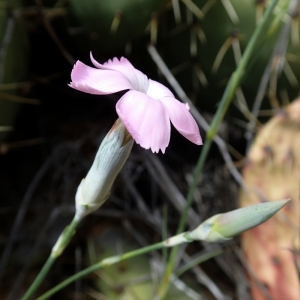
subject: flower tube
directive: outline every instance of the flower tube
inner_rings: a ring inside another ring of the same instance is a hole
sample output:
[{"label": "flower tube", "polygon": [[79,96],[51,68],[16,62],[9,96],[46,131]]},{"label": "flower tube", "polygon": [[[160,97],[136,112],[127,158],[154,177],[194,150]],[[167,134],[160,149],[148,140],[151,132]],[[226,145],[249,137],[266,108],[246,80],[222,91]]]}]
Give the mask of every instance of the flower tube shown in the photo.
[{"label": "flower tube", "polygon": [[111,187],[116,177],[124,165],[131,151],[133,144],[133,140],[120,120],[118,119],[115,123],[102,142],[97,153],[93,163],[86,177],[79,184],[75,198],[76,206],[76,218],[81,219],[88,214],[98,209],[105,201],[108,198]]}]

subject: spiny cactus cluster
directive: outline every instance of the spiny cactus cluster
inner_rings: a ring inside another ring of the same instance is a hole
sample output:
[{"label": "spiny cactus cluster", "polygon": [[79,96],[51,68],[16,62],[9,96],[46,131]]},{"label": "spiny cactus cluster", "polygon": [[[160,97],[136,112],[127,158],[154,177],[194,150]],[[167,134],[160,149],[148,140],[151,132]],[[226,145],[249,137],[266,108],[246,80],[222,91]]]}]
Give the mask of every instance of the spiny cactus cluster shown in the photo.
[{"label": "spiny cactus cluster", "polygon": [[125,47],[131,41],[145,34],[146,30],[153,31],[158,26],[157,21],[158,15],[162,12],[169,0],[129,0],[121,1],[115,0],[105,1],[93,0],[89,1],[73,0],[69,0],[71,11],[71,13],[77,21],[80,26],[82,26],[91,47],[99,47],[103,51],[107,51]]},{"label": "spiny cactus cluster", "polygon": [[[182,15],[181,22],[168,21],[168,29],[162,44],[157,45],[167,64],[171,67],[180,83],[191,97],[203,108],[214,110],[217,103],[231,74],[235,69],[257,25],[261,19],[265,6],[270,2],[247,0],[243,1],[235,0],[224,0],[220,1],[206,0],[196,0],[192,1],[181,1],[185,4],[180,6]],[[280,97],[280,93],[287,92],[290,99],[294,98],[299,92],[299,73],[300,61],[298,55],[300,49],[299,42],[299,20],[298,16],[299,4],[291,10],[288,6],[288,1],[280,1],[275,11],[274,18],[269,27],[258,40],[258,46],[255,51],[255,55],[252,59],[242,84],[248,104],[251,107],[259,85],[279,38],[283,22],[290,18],[285,11],[290,11],[292,20],[291,33],[287,32],[284,37],[288,40],[287,54],[284,47],[285,41],[281,39],[279,43],[284,49],[281,53],[275,56],[271,64],[271,85],[272,93]],[[283,71],[277,75],[276,71],[281,63],[283,63]],[[168,15],[170,20],[172,16]]]},{"label": "spiny cactus cluster", "polygon": [[[257,25],[260,21],[268,1],[240,0],[186,0],[160,1],[156,0],[146,1],[131,0],[106,2],[95,0],[87,2],[76,0],[69,0],[70,8],[69,15],[81,29],[80,47],[86,51],[91,50],[96,51],[100,56],[107,52],[119,54],[121,49],[129,55],[132,41],[142,41],[145,49],[147,42],[156,43],[158,48],[166,63],[172,70],[181,85],[189,95],[196,101],[201,98],[201,109],[214,110],[217,103],[231,74],[235,69]],[[300,62],[298,55],[300,49],[299,36],[299,4],[289,7],[289,0],[280,0],[275,10],[273,21],[269,24],[269,28],[259,38],[255,56],[251,62],[251,66],[245,75],[245,79],[242,83],[242,87],[246,93],[248,102],[251,106],[266,67],[278,42],[282,25],[291,19],[291,33],[287,30],[286,38],[288,42],[286,52],[284,39],[279,42],[283,48],[274,58],[271,63],[270,88],[275,97],[288,93],[289,98],[295,97],[299,91]],[[147,31],[151,33],[149,38],[145,40],[141,39]],[[282,67],[282,75],[275,72]],[[278,76],[280,80],[277,85]]]},{"label": "spiny cactus cluster", "polygon": [[243,174],[248,191],[242,190],[240,197],[240,205],[245,206],[266,201],[271,201],[280,199],[291,198],[291,202],[274,217],[263,224],[247,232],[242,235],[242,246],[247,260],[251,268],[249,275],[253,282],[252,289],[253,300],[265,299],[263,292],[256,279],[263,285],[273,300],[286,299],[294,300],[299,299],[300,294],[299,287],[299,278],[297,272],[300,260],[297,254],[300,248],[299,222],[300,218],[300,159],[299,155],[300,143],[300,99],[297,99],[271,119],[258,134],[249,152]]},{"label": "spiny cactus cluster", "polygon": [[[235,69],[250,38],[261,18],[268,1],[241,0],[142,0],[110,1],[94,0],[88,1],[72,0],[66,1],[49,0],[41,2],[47,12],[43,16],[53,23],[58,36],[69,34],[69,39],[60,43],[73,41],[76,51],[85,57],[89,51],[93,51],[96,56],[109,57],[116,55],[128,55],[134,41],[138,52],[145,51],[148,42],[155,43],[160,53],[188,95],[204,110],[214,111],[230,76]],[[284,46],[281,54],[273,57],[270,86],[274,98],[284,95],[291,99],[295,97],[299,91],[300,61],[298,55],[300,50],[299,33],[299,3],[292,9],[288,9],[289,1],[285,0],[280,0],[276,8],[270,27],[259,39],[255,57],[251,60],[251,67],[245,75],[245,79],[242,83],[242,87],[245,92],[248,105],[251,107],[260,82],[278,39],[282,25],[292,18],[291,34],[287,32],[288,47],[286,52]],[[27,9],[36,4],[33,0],[24,0]],[[282,67],[283,70],[278,84],[276,71]],[[5,3],[19,3],[19,1],[1,1]],[[39,11],[43,8],[37,7],[37,17]],[[56,22],[55,19],[65,19]],[[285,12],[289,10],[290,16]],[[150,36],[145,39],[145,34]]]}]

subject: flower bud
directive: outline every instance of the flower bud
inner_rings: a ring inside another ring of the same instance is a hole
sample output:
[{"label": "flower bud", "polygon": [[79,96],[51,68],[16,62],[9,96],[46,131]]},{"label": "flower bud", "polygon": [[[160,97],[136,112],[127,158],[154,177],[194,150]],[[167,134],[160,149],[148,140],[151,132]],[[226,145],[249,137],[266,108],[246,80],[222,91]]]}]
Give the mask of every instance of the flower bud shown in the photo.
[{"label": "flower bud", "polygon": [[130,135],[120,120],[118,119],[108,133],[102,142],[97,153],[94,161],[85,179],[83,179],[78,187],[75,198],[76,204],[76,217],[80,219],[99,208],[105,201],[108,198],[111,187],[116,177],[124,165],[131,151],[134,142]]},{"label": "flower bud", "polygon": [[263,203],[242,208],[238,209],[225,213],[216,215],[210,218],[205,221],[194,230],[189,233],[188,236],[194,240],[201,240],[209,242],[220,242],[228,240],[239,234],[260,224],[264,222],[274,215],[277,211],[281,209],[289,200],[281,200],[278,201]]}]

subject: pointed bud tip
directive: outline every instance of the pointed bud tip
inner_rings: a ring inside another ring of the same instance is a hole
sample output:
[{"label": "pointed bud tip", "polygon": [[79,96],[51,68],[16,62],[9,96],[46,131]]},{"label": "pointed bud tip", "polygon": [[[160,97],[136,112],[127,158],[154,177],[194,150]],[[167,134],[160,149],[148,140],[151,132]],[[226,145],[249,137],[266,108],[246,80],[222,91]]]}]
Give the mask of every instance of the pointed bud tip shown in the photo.
[{"label": "pointed bud tip", "polygon": [[194,230],[190,233],[190,237],[196,240],[203,240],[209,242],[220,242],[228,240],[239,234],[256,226],[257,226],[266,221],[270,218],[291,200],[289,198],[284,200],[274,201],[270,202],[262,203],[241,208],[225,213],[216,215],[208,219],[201,224]]}]

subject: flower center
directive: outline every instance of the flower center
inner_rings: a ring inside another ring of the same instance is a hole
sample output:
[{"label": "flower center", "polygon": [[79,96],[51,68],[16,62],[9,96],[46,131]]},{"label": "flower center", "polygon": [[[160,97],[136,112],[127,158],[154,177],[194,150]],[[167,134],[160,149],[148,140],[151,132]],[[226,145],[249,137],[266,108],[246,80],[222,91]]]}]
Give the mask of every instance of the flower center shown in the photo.
[{"label": "flower center", "polygon": [[132,83],[133,87],[138,91],[146,94],[148,89],[149,84],[149,80],[148,80],[147,76],[138,70],[135,69],[136,80],[135,83]]}]

